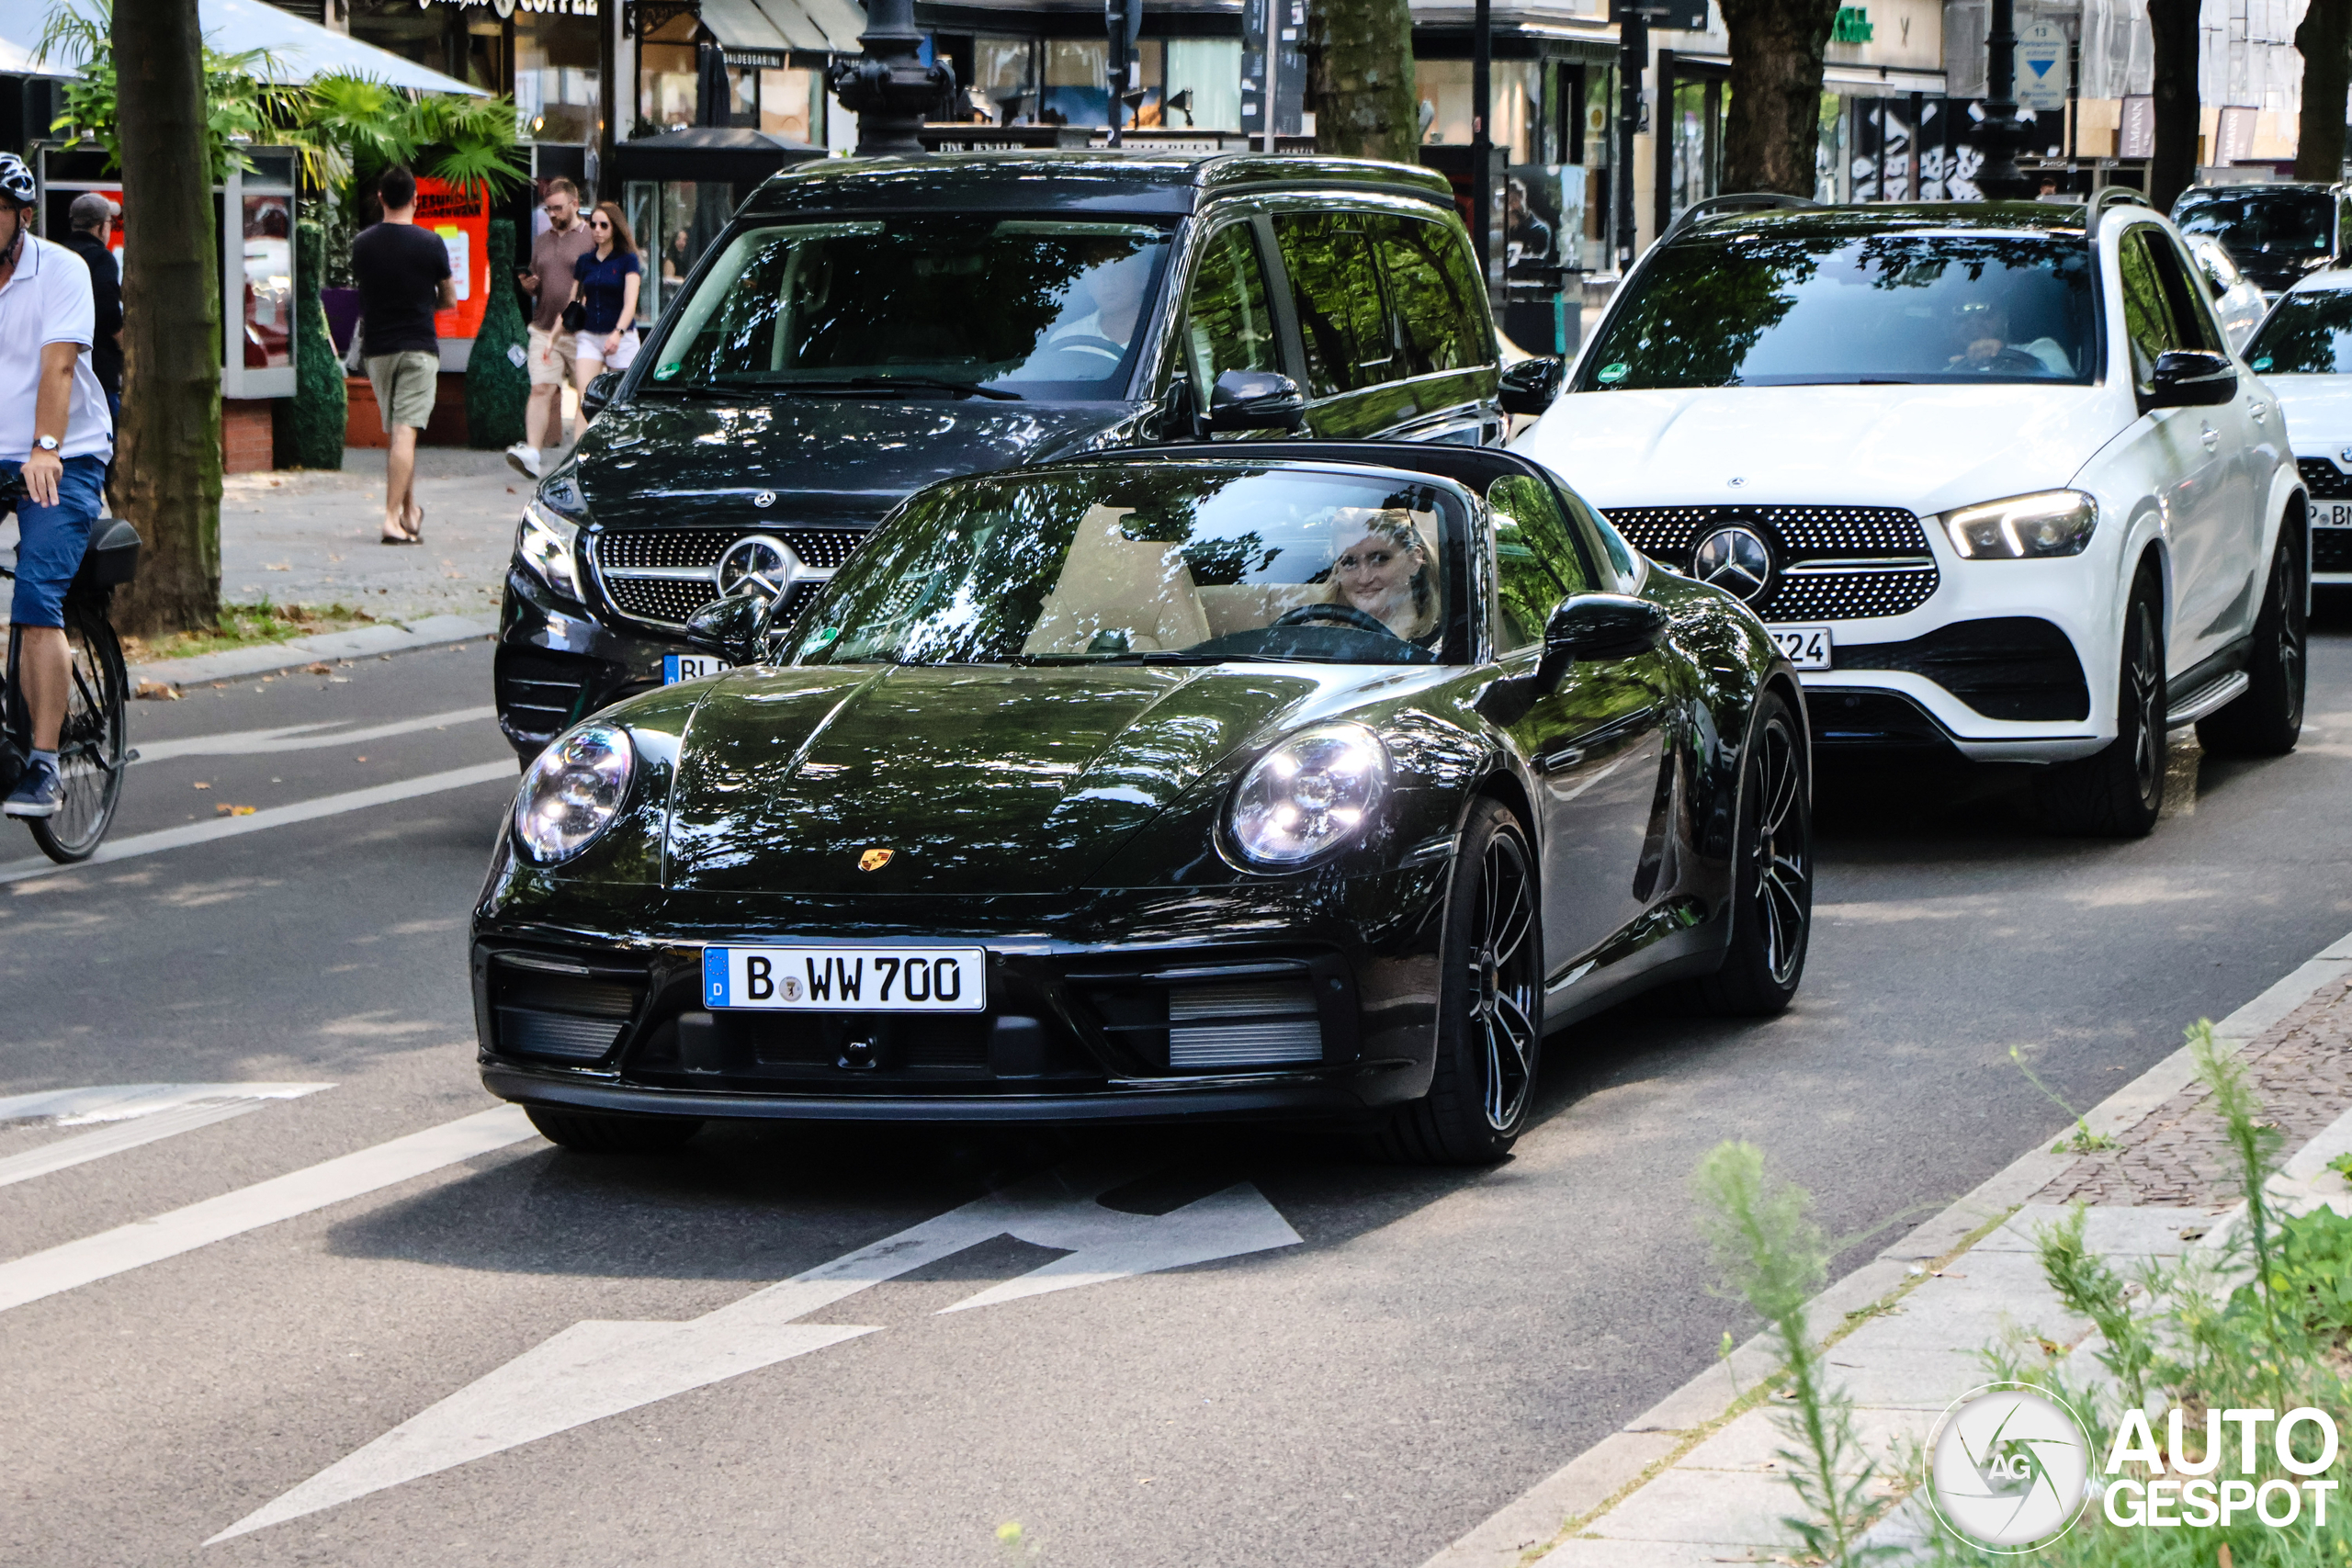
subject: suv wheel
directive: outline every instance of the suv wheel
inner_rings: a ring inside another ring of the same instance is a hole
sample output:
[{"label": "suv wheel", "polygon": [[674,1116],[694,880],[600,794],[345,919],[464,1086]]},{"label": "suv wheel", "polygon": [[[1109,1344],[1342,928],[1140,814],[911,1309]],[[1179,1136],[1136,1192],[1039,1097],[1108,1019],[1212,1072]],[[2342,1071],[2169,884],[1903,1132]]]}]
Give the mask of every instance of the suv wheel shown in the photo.
[{"label": "suv wheel", "polygon": [[2126,607],[2118,689],[2118,734],[2113,742],[2095,755],[2046,768],[2036,781],[2036,794],[2046,821],[2057,832],[2093,837],[2144,838],[2154,829],[2163,805],[2166,762],[2166,702],[2164,645],[2154,575],[2143,571]]},{"label": "suv wheel", "polygon": [[2291,525],[2282,527],[2256,626],[2247,670],[2249,690],[2197,725],[2199,739],[2207,751],[2224,756],[2280,756],[2293,750],[2298,742],[2305,705],[2307,604],[2299,531]]}]

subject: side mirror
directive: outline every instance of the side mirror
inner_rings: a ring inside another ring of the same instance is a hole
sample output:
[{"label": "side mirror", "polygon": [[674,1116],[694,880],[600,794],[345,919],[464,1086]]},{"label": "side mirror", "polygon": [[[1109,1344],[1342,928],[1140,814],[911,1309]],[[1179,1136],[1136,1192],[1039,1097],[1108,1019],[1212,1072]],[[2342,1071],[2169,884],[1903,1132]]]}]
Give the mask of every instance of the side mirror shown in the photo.
[{"label": "side mirror", "polygon": [[684,641],[697,650],[717,654],[732,665],[750,663],[765,632],[776,600],[757,592],[737,592],[707,604],[688,617],[683,630]]},{"label": "side mirror", "polygon": [[594,378],[580,395],[580,406],[583,419],[592,418],[603,412],[617,390],[624,372],[620,370],[606,370]]},{"label": "side mirror", "polygon": [[2154,370],[2151,389],[2142,400],[2144,409],[2218,405],[2230,401],[2237,389],[2237,374],[2227,355],[2201,350],[2176,350],[2160,354]]},{"label": "side mirror", "polygon": [[1547,621],[1544,641],[1544,663],[1559,660],[1613,660],[1634,657],[1657,647],[1670,621],[1664,608],[1635,596],[1610,593],[1583,593],[1571,596],[1555,608]]},{"label": "side mirror", "polygon": [[1269,371],[1228,370],[1218,376],[1212,390],[1208,409],[1199,423],[1204,433],[1268,429],[1298,430],[1306,423],[1306,399],[1298,385],[1285,375]]},{"label": "side mirror", "polygon": [[1559,396],[1566,374],[1566,362],[1557,356],[1541,356],[1521,361],[1504,367],[1501,373],[1498,400],[1505,412],[1516,415],[1541,416]]}]

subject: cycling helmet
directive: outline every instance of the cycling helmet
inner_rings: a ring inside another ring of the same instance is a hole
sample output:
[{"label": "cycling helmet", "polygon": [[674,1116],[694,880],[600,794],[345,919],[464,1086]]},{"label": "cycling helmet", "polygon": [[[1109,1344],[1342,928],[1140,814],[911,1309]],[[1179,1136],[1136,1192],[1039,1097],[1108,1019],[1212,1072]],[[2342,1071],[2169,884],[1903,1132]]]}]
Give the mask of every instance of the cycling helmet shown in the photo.
[{"label": "cycling helmet", "polygon": [[5,195],[22,206],[32,205],[36,199],[36,184],[31,171],[20,157],[13,153],[0,152],[0,195]]}]

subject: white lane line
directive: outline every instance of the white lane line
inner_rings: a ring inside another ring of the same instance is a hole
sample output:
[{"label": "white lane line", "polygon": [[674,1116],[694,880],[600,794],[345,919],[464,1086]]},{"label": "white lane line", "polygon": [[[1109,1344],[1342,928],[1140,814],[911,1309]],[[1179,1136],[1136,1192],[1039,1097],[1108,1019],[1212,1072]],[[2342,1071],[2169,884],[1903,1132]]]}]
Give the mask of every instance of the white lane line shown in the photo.
[{"label": "white lane line", "polygon": [[209,1539],[207,1546],[878,1330],[872,1327],[794,1322],[874,1286],[1006,1234],[1066,1256],[942,1309],[954,1312],[1240,1255],[1299,1245],[1301,1237],[1254,1186],[1244,1181],[1161,1215],[1138,1215],[1106,1208],[1096,1200],[1136,1172],[1116,1165],[1061,1168],[1015,1184],[685,1322],[595,1321],[579,1322],[410,1419]]},{"label": "white lane line", "polygon": [[[101,864],[372,807],[409,798],[502,780],[511,787],[519,784],[520,773],[514,761],[505,761],[441,773],[279,807],[267,807],[246,816],[226,817],[104,843],[83,865]],[[0,885],[69,872],[77,867],[61,866],[44,859],[29,859],[0,865]]]},{"label": "white lane line", "polygon": [[221,733],[141,744],[136,761],[145,763],[190,756],[245,756],[311,750],[495,718],[495,705],[482,705],[356,728],[342,728],[349,720]]},{"label": "white lane line", "polygon": [[156,1216],[0,1265],[0,1313],[384,1188],[538,1136],[519,1106],[503,1105]]},{"label": "white lane line", "polygon": [[134,1085],[84,1089],[0,1098],[0,1121],[45,1119],[61,1127],[103,1123],[96,1131],[51,1143],[0,1160],[0,1187],[28,1179],[242,1115],[273,1100],[293,1099],[334,1087],[327,1083],[259,1084]]}]

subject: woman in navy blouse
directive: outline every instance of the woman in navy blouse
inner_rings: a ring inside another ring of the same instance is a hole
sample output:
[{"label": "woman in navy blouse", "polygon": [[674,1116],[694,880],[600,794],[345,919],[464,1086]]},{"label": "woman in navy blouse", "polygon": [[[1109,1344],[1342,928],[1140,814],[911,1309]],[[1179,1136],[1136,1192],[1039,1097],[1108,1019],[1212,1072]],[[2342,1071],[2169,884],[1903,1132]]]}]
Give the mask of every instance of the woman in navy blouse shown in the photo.
[{"label": "woman in navy blouse", "polygon": [[588,220],[595,248],[582,254],[575,265],[575,299],[584,307],[584,321],[576,333],[575,373],[582,390],[603,370],[624,368],[633,361],[638,343],[636,318],[642,275],[639,257],[620,208],[609,201],[599,203]]}]

